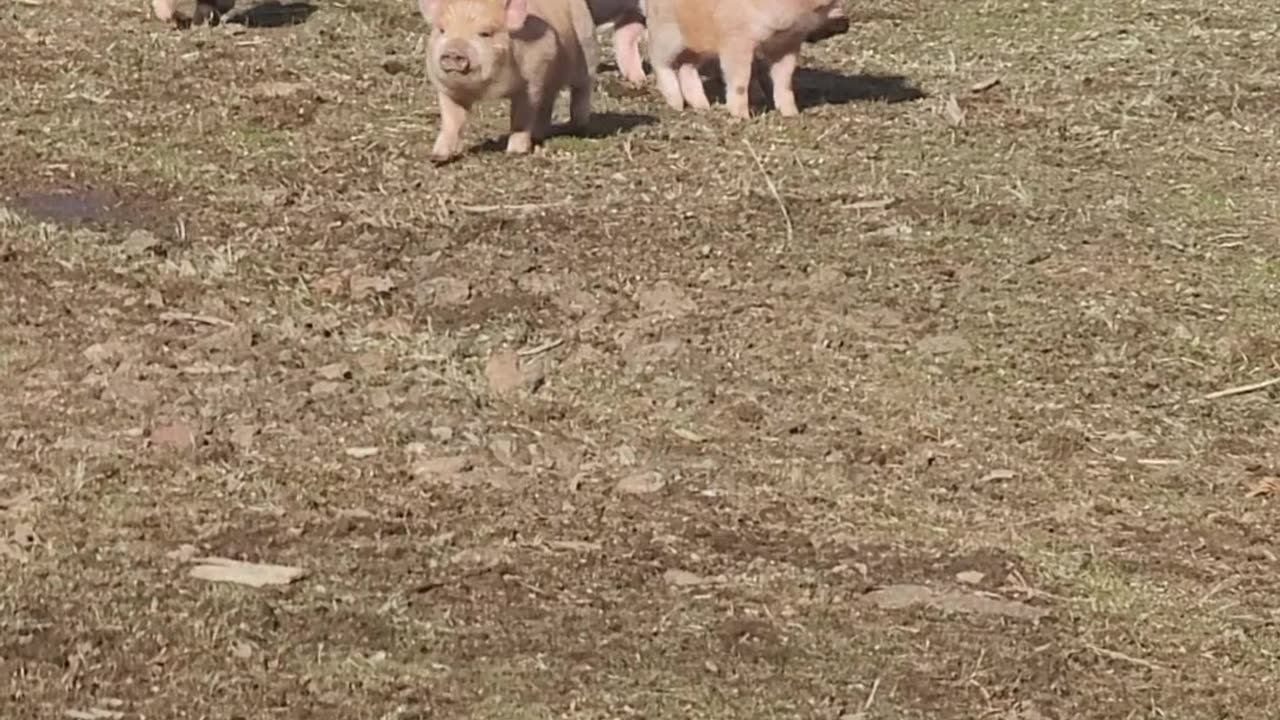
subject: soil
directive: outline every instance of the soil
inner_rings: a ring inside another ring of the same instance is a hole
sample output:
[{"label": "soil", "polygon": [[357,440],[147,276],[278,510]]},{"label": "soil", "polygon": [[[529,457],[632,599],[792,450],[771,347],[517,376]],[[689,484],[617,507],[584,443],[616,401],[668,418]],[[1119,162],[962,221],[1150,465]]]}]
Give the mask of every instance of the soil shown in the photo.
[{"label": "soil", "polygon": [[[850,30],[807,47],[797,83],[804,114],[787,120],[763,104],[749,122],[666,108],[652,84],[632,89],[604,62],[589,133],[560,132],[527,158],[504,155],[505,107],[483,106],[467,128],[467,154],[440,168],[428,159],[438,120],[421,53],[427,30],[411,3],[275,4],[214,25],[164,26],[133,1],[101,0],[90,14],[57,2],[16,2],[0,13],[0,699],[7,718],[788,718],[870,719],[1271,718],[1280,704],[1280,546],[1280,384],[1206,399],[1206,394],[1280,377],[1278,212],[1276,4],[1185,2],[1169,13],[1137,0],[1064,3],[894,1],[849,11]],[[220,583],[189,574],[206,556],[303,569],[287,584]]]}]

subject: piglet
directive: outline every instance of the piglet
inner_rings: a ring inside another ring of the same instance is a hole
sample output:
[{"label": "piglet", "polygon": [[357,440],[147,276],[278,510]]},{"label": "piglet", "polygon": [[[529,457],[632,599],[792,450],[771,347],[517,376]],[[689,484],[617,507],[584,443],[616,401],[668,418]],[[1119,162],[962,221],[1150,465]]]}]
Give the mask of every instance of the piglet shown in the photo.
[{"label": "piglet", "polygon": [[628,81],[637,85],[644,84],[645,78],[639,44],[645,32],[645,21],[641,0],[588,0],[594,22],[597,27],[612,23],[614,30],[614,46],[616,62],[619,70]]},{"label": "piglet", "polygon": [[717,57],[725,80],[728,110],[733,118],[749,118],[749,96],[753,59],[759,57],[768,65],[773,87],[774,104],[783,116],[792,117],[799,114],[792,86],[792,77],[798,64],[799,52],[807,37],[827,23],[840,0],[647,0],[646,6],[650,59],[659,91],[672,109],[682,109],[686,102],[697,110],[710,107],[697,69],[706,61]]},{"label": "piglet", "polygon": [[193,17],[187,17],[178,8],[179,0],[152,0],[152,7],[153,13],[157,19],[167,22],[174,22],[180,25],[191,23],[199,24],[204,22],[215,23],[224,15],[230,12],[235,7],[235,0],[198,0],[195,4],[195,8]]},{"label": "piglet", "polygon": [[510,100],[511,131],[506,152],[525,154],[548,135],[557,94],[567,86],[570,90],[570,125],[581,130],[589,123],[597,52],[592,17],[585,0],[419,0],[420,11],[433,28],[428,43],[427,73],[438,93],[442,124],[432,152],[433,161],[444,162],[460,154],[462,130],[474,103],[497,99]]}]

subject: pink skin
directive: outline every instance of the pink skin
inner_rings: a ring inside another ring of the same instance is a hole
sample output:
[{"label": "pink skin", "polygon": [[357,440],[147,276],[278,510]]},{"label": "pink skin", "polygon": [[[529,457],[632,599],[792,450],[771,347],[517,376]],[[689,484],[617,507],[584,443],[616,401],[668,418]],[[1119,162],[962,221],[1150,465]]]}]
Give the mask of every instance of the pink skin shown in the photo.
[{"label": "pink skin", "polygon": [[421,12],[433,27],[428,46],[427,72],[437,91],[441,124],[432,152],[433,161],[445,162],[461,154],[463,131],[474,103],[505,98],[510,102],[510,132],[506,152],[527,155],[535,144],[549,135],[556,96],[564,86],[570,89],[570,124],[579,129],[587,125],[591,112],[592,69],[596,53],[592,18],[581,0],[419,0]]},{"label": "pink skin", "polygon": [[641,0],[586,0],[594,22],[597,27],[609,24],[613,24],[615,56],[617,66],[628,82],[635,85],[643,84],[645,79],[639,45],[645,33],[645,19],[641,9]]},{"label": "pink skin", "polygon": [[643,21],[629,22],[623,25],[615,26],[614,39],[615,54],[616,62],[620,71],[629,82],[635,85],[640,85],[644,83],[646,77],[644,72],[640,50],[640,42],[645,32],[645,26]]},{"label": "pink skin", "polygon": [[[774,105],[783,118],[800,115],[792,84],[803,43],[817,40],[847,31],[847,21],[842,3],[819,0],[651,0],[649,10],[650,55],[659,91],[671,108],[703,110],[709,107],[698,69],[705,60],[717,57],[725,83],[726,103],[730,116],[739,120],[747,119],[753,90],[760,94],[763,89],[753,70],[754,60],[762,61],[772,83]],[[685,36],[703,44],[697,49],[686,47]]]}]

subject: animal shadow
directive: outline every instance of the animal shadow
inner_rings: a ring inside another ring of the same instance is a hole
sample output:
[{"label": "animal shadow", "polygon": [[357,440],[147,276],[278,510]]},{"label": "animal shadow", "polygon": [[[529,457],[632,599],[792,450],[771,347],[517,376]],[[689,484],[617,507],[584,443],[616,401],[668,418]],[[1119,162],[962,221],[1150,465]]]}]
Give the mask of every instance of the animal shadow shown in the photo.
[{"label": "animal shadow", "polygon": [[[821,69],[801,68],[794,73],[793,84],[797,102],[802,109],[823,105],[840,105],[863,101],[881,101],[892,103],[915,101],[926,98],[927,94],[903,76],[863,74],[848,76]],[[768,79],[767,74],[764,79],[767,87]]]},{"label": "animal shadow", "polygon": [[[921,100],[929,96],[924,91],[915,86],[905,76],[863,74],[848,76],[826,70],[813,68],[798,68],[793,75],[793,89],[799,109],[804,110],[823,105],[843,105],[855,102],[878,101],[892,103]],[[766,108],[773,109],[772,96],[772,82],[766,69],[758,64],[753,70],[752,84],[759,87],[752,89],[751,104],[754,109]],[[714,103],[725,103],[725,86],[717,65],[713,64],[704,82],[708,99]]]},{"label": "animal shadow", "polygon": [[[603,112],[593,112],[587,128],[575,131],[568,123],[553,123],[548,136],[537,145],[545,145],[550,141],[561,138],[567,141],[602,139],[624,134],[640,127],[656,124],[657,118],[648,114]],[[504,134],[498,137],[492,137],[472,147],[468,152],[477,154],[498,153],[505,153],[509,134]]]},{"label": "animal shadow", "polygon": [[257,28],[275,28],[292,26],[304,23],[318,10],[317,6],[309,2],[280,2],[276,0],[269,0],[251,6],[240,12],[225,18],[225,22]]}]

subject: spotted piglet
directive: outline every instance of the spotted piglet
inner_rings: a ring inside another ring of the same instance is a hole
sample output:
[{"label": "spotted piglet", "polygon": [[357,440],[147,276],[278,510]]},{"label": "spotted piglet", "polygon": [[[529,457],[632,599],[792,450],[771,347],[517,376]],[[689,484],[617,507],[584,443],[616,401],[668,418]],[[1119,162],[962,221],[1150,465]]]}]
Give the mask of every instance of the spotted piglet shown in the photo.
[{"label": "spotted piglet", "polygon": [[696,109],[708,109],[709,105],[698,70],[707,61],[718,58],[725,81],[728,110],[735,119],[749,118],[749,96],[753,59],[759,57],[769,68],[775,106],[783,116],[790,117],[800,114],[791,84],[801,48],[808,37],[825,26],[838,11],[839,0],[646,0],[650,60],[659,91],[672,109],[683,109],[686,103]]},{"label": "spotted piglet", "polygon": [[597,50],[594,35],[595,26],[585,0],[419,0],[420,11],[433,29],[428,44],[427,72],[438,93],[441,118],[440,130],[432,152],[432,159],[441,163],[460,155],[462,131],[471,108],[478,102],[499,99],[510,100],[511,133],[507,145],[507,152],[525,154],[549,134],[556,99],[563,88],[570,88],[570,125],[584,130],[590,119]]}]

